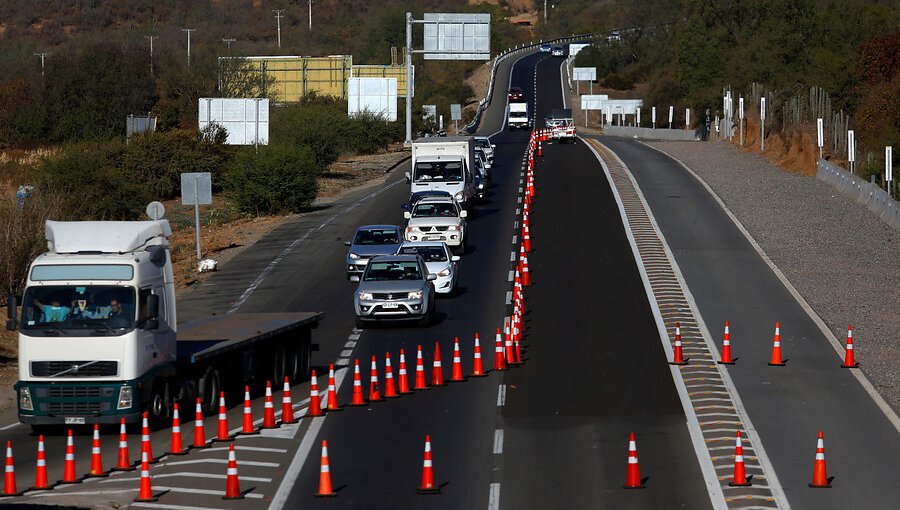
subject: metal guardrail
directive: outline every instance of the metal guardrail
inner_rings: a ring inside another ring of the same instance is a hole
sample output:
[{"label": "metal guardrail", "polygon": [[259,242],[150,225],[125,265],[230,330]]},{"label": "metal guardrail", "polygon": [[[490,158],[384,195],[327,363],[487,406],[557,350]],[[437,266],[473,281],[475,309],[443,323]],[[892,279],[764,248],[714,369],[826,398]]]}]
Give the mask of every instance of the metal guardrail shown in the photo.
[{"label": "metal guardrail", "polygon": [[848,172],[842,168],[827,161],[820,159],[817,164],[817,178],[828,183],[873,212],[883,221],[893,228],[900,231],[900,203],[891,198],[889,194],[878,186]]},{"label": "metal guardrail", "polygon": [[570,36],[543,41],[533,42],[512,48],[506,49],[494,57],[492,67],[488,90],[485,97],[480,100],[478,110],[475,117],[472,122],[465,126],[459,131],[473,132],[480,122],[483,112],[491,103],[496,75],[498,67],[503,61],[512,56],[524,52],[529,51],[545,43],[549,44],[570,42],[578,40],[591,39],[596,38],[595,34],[574,34]]}]

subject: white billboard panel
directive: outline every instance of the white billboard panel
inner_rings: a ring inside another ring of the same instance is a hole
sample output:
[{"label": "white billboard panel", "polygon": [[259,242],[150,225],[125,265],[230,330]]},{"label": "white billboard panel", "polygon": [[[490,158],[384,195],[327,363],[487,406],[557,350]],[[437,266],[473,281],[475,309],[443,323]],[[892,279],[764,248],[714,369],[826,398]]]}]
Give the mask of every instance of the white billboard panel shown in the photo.
[{"label": "white billboard panel", "polygon": [[424,59],[429,60],[490,60],[490,14],[428,13],[424,13]]},{"label": "white billboard panel", "polygon": [[580,43],[570,43],[569,46],[569,53],[568,53],[571,58],[574,58],[580,51],[586,47],[590,46],[590,44]]},{"label": "white billboard panel", "polygon": [[267,145],[269,138],[269,99],[265,98],[199,98],[198,128],[202,131],[211,124],[217,124],[226,129],[227,135],[226,145]]},{"label": "white billboard panel", "polygon": [[582,96],[582,110],[593,110],[608,111],[610,115],[617,114],[634,115],[637,113],[637,109],[642,107],[642,99],[610,99],[605,95],[586,95]]},{"label": "white billboard panel", "polygon": [[398,117],[397,104],[397,78],[349,78],[348,85],[348,115],[352,116],[359,113],[366,112],[382,117],[386,121],[396,121]]},{"label": "white billboard panel", "polygon": [[573,80],[580,81],[592,81],[596,80],[596,67],[573,67]]},{"label": "white billboard panel", "polygon": [[602,94],[596,95],[581,95],[581,106],[582,110],[603,110],[603,106],[605,101],[609,99],[608,95]]}]

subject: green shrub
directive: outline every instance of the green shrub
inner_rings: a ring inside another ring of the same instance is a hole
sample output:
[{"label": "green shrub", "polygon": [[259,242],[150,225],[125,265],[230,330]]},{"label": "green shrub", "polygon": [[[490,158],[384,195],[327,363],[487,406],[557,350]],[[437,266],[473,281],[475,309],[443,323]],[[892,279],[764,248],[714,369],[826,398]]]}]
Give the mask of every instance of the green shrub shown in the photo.
[{"label": "green shrub", "polygon": [[272,145],[260,147],[258,154],[252,147],[239,151],[225,178],[226,191],[239,210],[244,213],[258,215],[263,214],[300,212],[309,206],[315,198],[318,190],[317,177],[322,167],[316,165],[316,156],[309,148],[289,145]]},{"label": "green shrub", "polygon": [[632,79],[625,75],[617,73],[610,73],[604,80],[604,86],[616,90],[631,90],[634,86],[634,82]]}]

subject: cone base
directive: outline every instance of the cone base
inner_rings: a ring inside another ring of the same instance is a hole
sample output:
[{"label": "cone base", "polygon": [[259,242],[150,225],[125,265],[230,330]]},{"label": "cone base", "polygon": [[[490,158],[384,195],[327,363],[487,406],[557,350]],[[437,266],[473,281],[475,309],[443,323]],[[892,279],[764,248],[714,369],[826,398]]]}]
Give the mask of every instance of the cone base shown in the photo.
[{"label": "cone base", "polygon": [[277,424],[273,425],[265,426],[267,425],[265,425],[260,428],[262,430],[269,430],[278,428],[280,426]]},{"label": "cone base", "polygon": [[426,391],[431,389],[430,387],[426,386],[425,387],[421,387],[413,388],[414,391]]},{"label": "cone base", "polygon": [[366,402],[362,402],[360,403],[352,403],[348,404],[348,406],[353,407],[363,407],[367,406],[367,404]]},{"label": "cone base", "polygon": [[27,489],[27,492],[40,491],[46,491],[51,490],[58,484],[54,483],[44,487],[38,487],[34,486]]},{"label": "cone base", "polygon": [[236,496],[222,496],[222,499],[225,500],[237,500],[244,499],[244,497],[243,495],[240,495]]},{"label": "cone base", "polygon": [[84,479],[80,478],[70,481],[61,480],[56,483],[56,485],[72,485],[82,483]]},{"label": "cone base", "polygon": [[238,433],[240,435],[257,435],[260,433],[260,429],[255,429],[251,431],[245,431],[243,430]]},{"label": "cone base", "polygon": [[191,446],[191,449],[195,449],[198,450],[207,448],[211,447],[211,443],[217,440],[215,439],[212,440],[200,445],[195,444]]},{"label": "cone base", "polygon": [[465,376],[464,378],[456,379],[450,379],[449,382],[452,383],[465,382],[466,380]]},{"label": "cone base", "polygon": [[784,362],[776,363],[770,362],[767,364],[770,366],[784,366],[787,364]]},{"label": "cone base", "polygon": [[338,412],[343,410],[343,406],[337,406],[339,407],[331,408],[326,408],[325,412],[327,413],[332,412]]},{"label": "cone base", "polygon": [[644,489],[647,487],[646,486],[642,484],[640,485],[623,485],[623,488],[626,489]]},{"label": "cone base", "polygon": [[832,488],[832,485],[827,483],[823,485],[822,485],[810,483],[809,482],[808,487],[813,488]]},{"label": "cone base", "polygon": [[395,398],[399,398],[400,395],[398,394],[395,394],[391,395],[385,395],[385,398],[390,399]]},{"label": "cone base", "polygon": [[133,501],[136,502],[156,502],[160,499],[157,497],[151,497],[149,498],[134,498]]},{"label": "cone base", "polygon": [[440,494],[441,490],[437,487],[431,488],[416,487],[416,492],[419,494],[427,495],[431,495]]},{"label": "cone base", "polygon": [[728,486],[735,487],[747,487],[752,486],[752,482],[748,481],[744,483],[741,483],[729,482]]},{"label": "cone base", "polygon": [[[279,426],[284,425],[296,424],[297,420],[295,419],[291,419],[293,420],[285,421],[287,420],[282,420],[279,424]],[[310,415],[311,416],[315,417],[316,416],[323,416],[321,415],[325,414],[320,412],[314,416]]]},{"label": "cone base", "polygon": [[474,373],[469,375],[468,377],[485,377],[489,374],[483,372],[481,373]]},{"label": "cone base", "polygon": [[0,493],[0,498],[11,497],[16,497],[21,496],[26,492],[24,491],[18,491],[20,492],[10,493],[5,493],[7,492]]},{"label": "cone base", "polygon": [[165,455],[180,456],[187,455],[192,447],[182,449],[180,452],[172,452],[170,451],[165,453]]},{"label": "cone base", "polygon": [[735,361],[724,361],[720,360],[716,362],[718,363],[716,364],[729,365],[735,365]]},{"label": "cone base", "polygon": [[85,478],[104,478],[109,476],[109,472],[101,472],[99,473],[89,473],[85,475]]},{"label": "cone base", "polygon": [[369,402],[376,402],[383,401],[384,399],[384,397],[381,397],[377,398],[371,398],[370,397]]},{"label": "cone base", "polygon": [[688,361],[676,362],[673,361],[668,363],[669,365],[680,366],[684,365],[688,365]]},{"label": "cone base", "polygon": [[854,365],[849,365],[841,364],[840,367],[843,368],[858,368],[860,364],[856,363],[852,364]]},{"label": "cone base", "polygon": [[211,443],[222,442],[232,442],[236,439],[236,435],[229,435],[228,437],[222,438],[217,437],[211,440]]},{"label": "cone base", "polygon": [[447,381],[442,381],[438,383],[432,381],[431,386],[434,387],[445,386],[447,383]]},{"label": "cone base", "polygon": [[314,495],[315,497],[324,498],[337,497],[338,494],[334,492],[329,492],[331,493],[315,493]]}]

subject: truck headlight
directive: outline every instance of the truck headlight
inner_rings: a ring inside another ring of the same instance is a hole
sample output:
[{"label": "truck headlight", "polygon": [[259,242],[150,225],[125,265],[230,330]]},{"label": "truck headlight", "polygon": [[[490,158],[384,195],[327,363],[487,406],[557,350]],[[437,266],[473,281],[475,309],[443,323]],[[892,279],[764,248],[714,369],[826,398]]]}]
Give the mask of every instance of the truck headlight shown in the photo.
[{"label": "truck headlight", "polygon": [[128,385],[120,387],[117,409],[121,410],[131,408],[133,405],[133,387]]},{"label": "truck headlight", "polygon": [[350,253],[348,257],[352,260],[357,260],[361,257],[359,255],[354,253]]},{"label": "truck headlight", "polygon": [[33,410],[33,404],[30,393],[30,389],[28,387],[24,387],[19,390],[19,409],[31,411]]},{"label": "truck headlight", "polygon": [[359,299],[364,301],[368,301],[373,300],[373,296],[372,293],[368,292],[359,292]]},{"label": "truck headlight", "polygon": [[464,196],[462,191],[459,191],[454,195],[454,199],[458,201],[458,202],[463,200]]},{"label": "truck headlight", "polygon": [[460,225],[451,225],[447,227],[449,231],[460,231],[461,229]]},{"label": "truck headlight", "polygon": [[407,299],[421,299],[423,295],[423,291],[419,290],[421,291],[417,291],[409,292],[408,295]]}]

